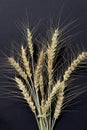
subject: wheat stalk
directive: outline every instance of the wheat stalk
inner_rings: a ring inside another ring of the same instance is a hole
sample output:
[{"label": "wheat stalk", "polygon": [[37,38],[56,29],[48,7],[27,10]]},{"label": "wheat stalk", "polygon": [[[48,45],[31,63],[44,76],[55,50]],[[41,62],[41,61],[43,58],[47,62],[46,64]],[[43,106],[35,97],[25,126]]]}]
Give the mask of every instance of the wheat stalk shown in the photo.
[{"label": "wheat stalk", "polygon": [[55,120],[58,118],[61,112],[62,104],[63,106],[64,96],[64,90],[65,86],[64,82],[62,82],[59,89],[58,96],[58,100],[55,108],[54,115]]},{"label": "wheat stalk", "polygon": [[59,116],[61,112],[62,107],[64,98],[64,90],[66,86],[66,84],[65,86],[66,82],[69,78],[72,73],[81,62],[87,58],[87,52],[83,52],[80,54],[79,55],[73,62],[72,60],[71,66],[69,66],[67,70],[66,70],[64,75],[63,76],[64,80],[62,82],[60,86],[61,86],[59,90],[58,96],[58,100],[56,106],[54,114],[54,118],[57,119]]},{"label": "wheat stalk", "polygon": [[71,64],[71,66],[69,66],[67,70],[66,69],[64,76],[63,74],[64,81],[67,81],[72,73],[81,62],[87,58],[87,52],[83,52],[80,54],[79,55]]},{"label": "wheat stalk", "polygon": [[21,48],[22,54],[21,54],[23,61],[24,66],[26,70],[26,72],[29,78],[31,79],[32,74],[31,73],[29,63],[30,62],[27,60],[25,48],[24,50],[23,45]]},{"label": "wheat stalk", "polygon": [[40,53],[38,60],[38,61],[35,72],[34,76],[34,80],[35,86],[36,91],[38,91],[40,83],[39,82],[40,76],[42,71],[43,65],[44,56],[44,52],[43,49]]},{"label": "wheat stalk", "polygon": [[48,100],[47,98],[46,103],[44,107],[43,114],[47,114],[46,113],[50,107],[54,96],[56,95],[54,94],[57,94],[60,87],[60,81],[58,80],[56,84],[54,86],[52,90],[52,91],[48,97]]},{"label": "wheat stalk", "polygon": [[42,98],[43,100],[44,98],[44,90],[43,77],[41,73],[39,81],[40,86],[40,90]]},{"label": "wheat stalk", "polygon": [[53,63],[55,55],[55,53],[57,45],[59,32],[58,29],[56,29],[53,34],[52,37],[51,45],[49,45],[47,50],[48,62],[47,60],[48,64],[48,68],[49,78],[49,87],[53,87],[52,86],[53,80],[52,82],[53,78],[52,75],[53,77]]},{"label": "wheat stalk", "polygon": [[[38,125],[40,130],[53,130],[54,125],[56,121],[59,117],[61,112],[65,97],[65,89],[67,86],[67,82],[65,81],[68,81],[71,75],[78,65],[87,58],[87,52],[85,51],[78,55],[76,59],[73,60],[69,66],[67,66],[67,68],[64,73],[64,75],[61,74],[62,79],[59,78],[61,77],[56,77],[56,79],[54,82],[54,69],[55,67],[54,62],[56,55],[56,51],[57,51],[61,48],[57,48],[59,47],[59,42],[58,36],[59,38],[59,32],[58,28],[54,30],[54,31],[53,35],[52,33],[51,44],[47,45],[47,49],[45,51],[43,47],[39,54],[37,62],[37,64],[34,64],[33,55],[34,52],[32,40],[32,35],[29,28],[27,28],[27,41],[30,57],[31,55],[31,59],[29,62],[26,52],[26,50],[22,45],[21,50],[21,59],[23,62],[24,71],[18,62],[17,63],[13,57],[9,57],[8,60],[13,67],[19,74],[22,78],[22,79],[15,77],[15,80],[20,90],[22,90],[22,95],[23,93],[24,98],[27,102],[31,109],[35,115]],[[26,82],[27,82],[31,89],[27,90],[26,86]],[[55,109],[52,109],[52,105],[56,100]],[[47,63],[46,66],[44,65],[45,61]],[[45,75],[45,73],[47,78],[46,80]],[[29,66],[31,63],[31,67]],[[62,45],[62,44],[60,45],[61,47]],[[30,79],[29,81],[27,80]],[[47,80],[48,78],[48,82]]]},{"label": "wheat stalk", "polygon": [[8,60],[10,63],[15,69],[19,74],[21,76],[27,81],[25,82],[28,82],[26,73],[23,71],[18,62],[15,61],[13,57],[9,57]]},{"label": "wheat stalk", "polygon": [[34,113],[35,113],[35,109],[34,102],[32,100],[31,96],[30,96],[28,91],[25,86],[21,80],[22,79],[20,79],[16,77],[15,76],[15,80],[18,85],[19,89],[22,90],[22,95],[23,93],[24,98],[27,102],[29,106],[33,112]]},{"label": "wheat stalk", "polygon": [[41,102],[41,107],[43,113],[44,108],[44,104],[45,102],[44,97],[45,95],[44,90],[43,77],[41,73],[39,82],[40,86],[41,99],[42,97]]},{"label": "wheat stalk", "polygon": [[33,44],[32,39],[32,35],[29,28],[27,28],[27,37],[28,45],[30,52],[30,53],[33,58]]}]

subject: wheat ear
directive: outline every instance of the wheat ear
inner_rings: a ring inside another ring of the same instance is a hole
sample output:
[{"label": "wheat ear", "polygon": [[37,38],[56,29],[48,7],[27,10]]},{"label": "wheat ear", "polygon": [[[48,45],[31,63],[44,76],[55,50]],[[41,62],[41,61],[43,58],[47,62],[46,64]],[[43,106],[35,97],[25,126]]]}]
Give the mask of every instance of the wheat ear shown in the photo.
[{"label": "wheat ear", "polygon": [[44,107],[44,101],[45,103],[44,98],[44,90],[43,77],[41,73],[39,82],[40,86],[40,91],[42,99],[41,100],[41,107],[43,113]]},{"label": "wheat ear", "polygon": [[51,86],[52,88],[52,84],[53,80],[52,82],[53,76],[53,68],[52,67],[55,55],[56,48],[57,46],[58,37],[59,33],[58,29],[56,29],[52,36],[52,40],[51,45],[49,45],[47,50],[48,62],[48,67],[49,81],[49,88]]},{"label": "wheat ear", "polygon": [[79,54],[79,56],[72,62],[70,67],[68,67],[68,68],[65,72],[64,76],[63,77],[64,79],[61,84],[60,87],[58,95],[58,99],[55,110],[54,114],[54,118],[57,119],[59,116],[61,112],[62,104],[63,106],[64,94],[64,90],[66,86],[66,84],[65,86],[66,82],[70,76],[71,74],[80,63],[87,58],[87,52],[81,52],[83,53]]},{"label": "wheat ear", "polygon": [[31,73],[29,63],[28,59],[27,61],[26,53],[25,49],[22,47],[24,46],[21,47],[22,55],[23,63],[26,70],[26,72],[29,78],[31,79],[32,74]]},{"label": "wheat ear", "polygon": [[58,28],[57,28],[53,34],[52,39],[51,47],[52,55],[52,60],[54,60],[55,54],[56,49],[58,40],[59,33]]},{"label": "wheat ear", "polygon": [[20,75],[21,76],[27,81],[25,82],[28,82],[26,73],[23,71],[18,62],[15,61],[13,57],[9,57],[8,60],[10,63]]},{"label": "wheat ear", "polygon": [[56,106],[54,113],[54,116],[55,120],[58,118],[61,112],[61,110],[64,98],[64,90],[65,86],[64,82],[62,82],[59,89],[58,94],[58,98]]},{"label": "wheat ear", "polygon": [[42,98],[43,100],[44,96],[44,90],[43,77],[41,73],[40,75],[39,83],[40,85],[40,90]]},{"label": "wheat ear", "polygon": [[34,76],[34,80],[35,86],[36,91],[38,91],[39,84],[40,86],[39,80],[42,70],[44,57],[44,54],[43,49],[40,53],[38,60],[38,61],[35,72]]},{"label": "wheat ear", "polygon": [[79,55],[71,64],[65,72],[64,76],[63,77],[64,81],[67,81],[72,73],[75,69],[81,62],[87,58],[87,52],[83,52],[80,54]]},{"label": "wheat ear", "polygon": [[54,94],[57,94],[60,87],[60,81],[59,79],[53,88],[52,91],[48,97],[48,98],[44,107],[43,114],[47,114],[46,113],[50,107],[54,96],[56,95]]},{"label": "wheat ear", "polygon": [[32,39],[32,35],[29,28],[27,28],[27,37],[28,45],[31,56],[32,58],[33,56],[33,44]]},{"label": "wheat ear", "polygon": [[29,93],[25,86],[21,80],[22,79],[20,79],[16,77],[15,76],[15,80],[18,85],[19,89],[22,90],[22,95],[23,93],[24,98],[27,102],[33,112],[35,113],[35,109],[34,102],[32,100],[31,96],[29,96]]}]

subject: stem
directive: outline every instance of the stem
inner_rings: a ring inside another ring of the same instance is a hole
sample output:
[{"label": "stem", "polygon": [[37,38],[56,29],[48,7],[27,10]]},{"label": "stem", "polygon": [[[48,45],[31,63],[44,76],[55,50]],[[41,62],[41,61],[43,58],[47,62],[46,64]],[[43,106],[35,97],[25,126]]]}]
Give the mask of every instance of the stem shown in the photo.
[{"label": "stem", "polygon": [[52,121],[52,125],[51,130],[53,130],[56,120],[54,118]]},{"label": "stem", "polygon": [[40,119],[40,126],[41,130],[45,130],[44,129],[41,118]]},{"label": "stem", "polygon": [[33,76],[31,77],[34,77],[34,63],[33,56],[31,57],[32,63],[32,68]]},{"label": "stem", "polygon": [[[35,115],[37,123],[38,123],[39,130],[46,130],[43,118],[38,119],[37,115]],[[38,92],[36,91],[35,97],[36,95],[35,100],[35,102],[39,116],[40,115],[42,114],[41,111],[40,105]],[[35,84],[34,77],[34,64],[33,55],[31,56],[32,66],[32,72],[33,82],[31,82],[32,86],[36,85]],[[35,92],[34,88],[36,87],[32,87],[34,92]],[[47,121],[46,119],[45,123]],[[47,128],[47,130],[48,130],[48,129]]]}]

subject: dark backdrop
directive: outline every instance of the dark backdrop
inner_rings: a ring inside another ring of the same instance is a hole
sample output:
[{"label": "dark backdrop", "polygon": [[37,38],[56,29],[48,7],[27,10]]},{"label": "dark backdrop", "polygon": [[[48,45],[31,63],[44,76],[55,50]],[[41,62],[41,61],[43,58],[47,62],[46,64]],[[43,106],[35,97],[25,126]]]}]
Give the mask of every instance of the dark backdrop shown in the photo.
[{"label": "dark backdrop", "polygon": [[[28,21],[27,20],[27,15],[28,15],[29,22],[31,28],[39,22],[42,21],[42,24],[46,25],[46,29],[50,21],[50,18],[52,18],[54,22],[54,25],[56,25],[56,21],[58,20],[58,16],[62,16],[61,22],[62,21],[63,22],[66,18],[68,23],[68,19],[72,21],[73,18],[78,19],[79,26],[77,27],[77,31],[81,31],[80,35],[78,37],[78,44],[81,42],[86,45],[87,43],[87,0],[0,0],[0,50],[4,52],[8,55],[9,55],[9,53],[8,49],[11,49],[11,46],[14,40],[15,41],[19,44],[21,40],[22,36],[17,26],[20,22],[21,20],[24,24],[24,20],[27,26]],[[34,130],[38,129],[36,123],[36,122],[32,113],[26,104],[16,101],[3,98],[0,98],[0,130]],[[81,101],[77,105],[73,105],[70,109],[70,111],[63,112],[61,117],[56,125],[55,130],[87,130],[87,98],[87,93],[84,94],[77,99]],[[1,61],[0,62],[4,62],[4,57],[0,51],[0,57]],[[44,27],[41,31],[45,35],[46,31]],[[3,81],[5,82],[3,76],[1,82]],[[2,83],[1,83],[0,87],[2,87]],[[26,11],[28,13],[27,14],[26,16]],[[2,73],[1,69],[0,72]],[[84,80],[80,81],[83,82],[83,81]]]}]

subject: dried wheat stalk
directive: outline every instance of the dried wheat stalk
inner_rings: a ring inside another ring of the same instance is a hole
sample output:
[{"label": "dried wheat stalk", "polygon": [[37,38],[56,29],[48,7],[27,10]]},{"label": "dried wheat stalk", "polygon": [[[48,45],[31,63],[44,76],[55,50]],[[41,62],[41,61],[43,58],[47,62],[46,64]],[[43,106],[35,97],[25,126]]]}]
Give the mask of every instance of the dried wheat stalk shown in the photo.
[{"label": "dried wheat stalk", "polygon": [[[54,33],[52,34],[51,43],[50,43],[45,51],[43,51],[43,47],[39,54],[36,67],[34,64],[33,57],[34,50],[33,49],[32,35],[29,28],[27,28],[27,42],[31,57],[31,60],[29,60],[26,54],[26,50],[25,50],[22,45],[21,50],[21,56],[23,63],[24,67],[26,71],[25,72],[19,64],[19,63],[15,61],[13,57],[9,57],[8,60],[13,67],[19,74],[22,78],[22,79],[15,77],[15,80],[18,86],[22,91],[22,93],[25,99],[29,105],[31,109],[35,115],[38,125],[39,129],[42,130],[53,130],[54,125],[56,121],[56,119],[58,119],[61,112],[64,101],[65,95],[65,89],[67,86],[67,82],[73,71],[77,69],[75,68],[83,61],[87,58],[87,52],[85,51],[78,55],[78,57],[72,61],[70,66],[67,67],[67,69],[62,77],[63,77],[62,81],[58,76],[56,79],[56,84],[53,80],[54,72],[54,65],[53,67],[54,58],[56,57],[56,53],[57,49],[59,43],[58,38],[60,34],[58,28],[54,30]],[[43,70],[45,71],[44,66],[45,68],[44,64],[45,60],[47,64],[46,68],[47,70],[45,74],[43,74]],[[52,109],[52,102],[53,104],[56,99],[56,104],[55,109]],[[46,73],[46,77],[48,77],[48,81],[44,81],[45,77],[44,77]],[[26,88],[26,82],[28,84],[29,92]],[[32,82],[30,84],[28,77],[30,78]],[[53,117],[52,118],[51,114],[54,113]],[[45,59],[45,56],[47,56],[47,59]],[[22,81],[23,78],[25,82]],[[30,69],[30,65],[31,63],[31,67]],[[48,82],[47,83],[47,84],[44,83]],[[48,41],[47,43],[49,43]]]},{"label": "dried wheat stalk", "polygon": [[27,37],[28,45],[30,52],[31,56],[33,56],[33,46],[32,39],[32,35],[29,28],[27,28]]},{"label": "dried wheat stalk", "polygon": [[38,91],[40,83],[39,84],[40,77],[42,70],[44,57],[44,54],[43,49],[40,53],[38,60],[37,66],[35,71],[34,78],[35,87],[36,91]]},{"label": "dried wheat stalk", "polygon": [[56,94],[57,94],[60,87],[60,81],[58,80],[56,84],[54,86],[51,93],[50,94],[47,100],[46,101],[43,112],[45,115],[51,105],[53,98],[55,95]]},{"label": "dried wheat stalk", "polygon": [[13,67],[14,69],[15,67],[15,69],[26,81],[27,82],[28,82],[26,73],[23,71],[18,62],[15,61],[13,57],[9,57],[8,60]]},{"label": "dried wheat stalk", "polygon": [[30,78],[30,80],[32,75],[30,70],[29,61],[27,59],[26,55],[26,51],[23,47],[23,45],[21,49],[22,53],[21,55],[22,57],[24,66],[26,70],[26,72],[29,78]]},{"label": "dried wheat stalk", "polygon": [[72,60],[71,66],[69,66],[67,70],[66,69],[64,76],[63,74],[64,81],[67,81],[71,74],[75,69],[78,65],[79,64],[84,60],[85,60],[87,56],[87,52],[83,52],[80,54],[79,55],[73,62]]},{"label": "dried wheat stalk", "polygon": [[53,81],[52,82],[53,78],[52,75],[53,77],[53,63],[55,55],[55,53],[57,45],[59,32],[58,29],[56,29],[53,34],[52,37],[51,45],[48,46],[47,50],[48,62],[47,60],[48,66],[49,80],[49,87],[52,87]]},{"label": "dried wheat stalk", "polygon": [[81,62],[87,58],[87,52],[83,52],[80,54],[79,55],[74,61],[73,60],[71,64],[65,72],[65,74],[63,76],[64,80],[62,81],[60,86],[61,86],[59,90],[58,96],[58,100],[56,106],[54,114],[54,118],[57,119],[59,116],[61,112],[62,104],[63,106],[64,94],[64,90],[66,86],[66,84],[65,86],[66,82],[69,78],[72,73]]},{"label": "dried wheat stalk", "polygon": [[29,93],[25,87],[25,86],[21,80],[22,79],[20,79],[16,77],[15,76],[15,80],[20,90],[22,90],[22,95],[23,93],[24,98],[27,102],[32,111],[35,113],[35,109],[34,102],[32,100],[31,96],[29,96]]}]

